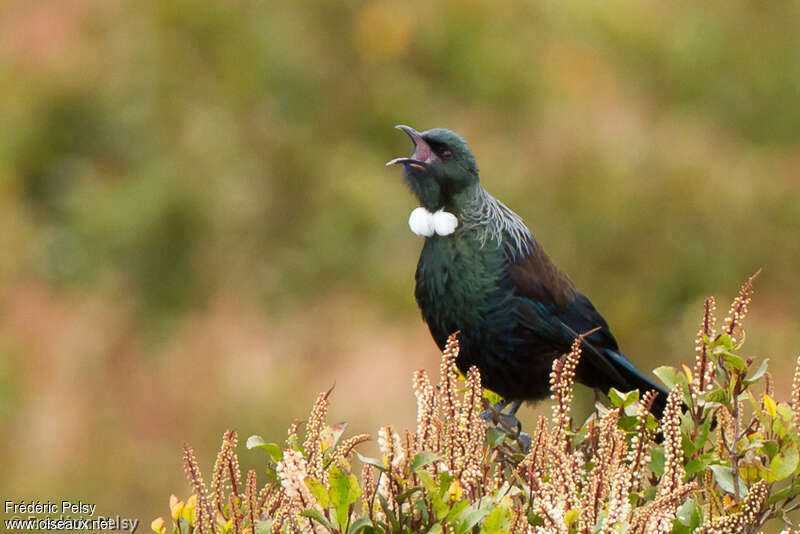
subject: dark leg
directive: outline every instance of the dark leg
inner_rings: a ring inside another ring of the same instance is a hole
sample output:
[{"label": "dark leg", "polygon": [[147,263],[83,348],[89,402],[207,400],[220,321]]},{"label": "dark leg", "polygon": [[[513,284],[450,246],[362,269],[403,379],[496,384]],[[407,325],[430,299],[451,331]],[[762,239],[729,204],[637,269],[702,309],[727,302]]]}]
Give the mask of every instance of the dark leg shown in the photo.
[{"label": "dark leg", "polygon": [[509,406],[509,410],[505,413],[501,410],[498,416],[500,420],[499,422],[509,429],[516,429],[517,433],[521,431],[521,422],[516,418],[516,414],[523,402],[519,400],[509,402],[507,401],[503,408],[505,408],[505,405]]},{"label": "dark leg", "polygon": [[[481,413],[481,417],[508,436],[505,440],[511,439],[511,442],[516,442],[520,452],[526,454],[530,448],[531,442],[531,437],[521,431],[521,424],[516,415],[523,401],[518,400],[512,401],[504,399],[494,405],[490,405]],[[507,413],[503,411],[508,407]],[[501,445],[500,449],[505,448]]]},{"label": "dark leg", "polygon": [[488,422],[494,422],[496,425],[504,415],[503,410],[510,404],[512,405],[513,413],[517,413],[514,407],[514,402],[504,399],[503,399],[498,402],[491,405],[479,415]]}]

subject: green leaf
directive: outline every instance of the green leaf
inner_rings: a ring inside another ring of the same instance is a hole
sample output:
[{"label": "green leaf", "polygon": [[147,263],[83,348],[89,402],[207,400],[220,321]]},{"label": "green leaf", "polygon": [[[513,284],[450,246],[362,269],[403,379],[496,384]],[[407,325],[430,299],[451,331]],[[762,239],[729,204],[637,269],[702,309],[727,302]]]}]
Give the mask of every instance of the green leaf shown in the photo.
[{"label": "green leaf", "polygon": [[252,435],[247,439],[246,444],[247,449],[259,448],[264,450],[269,454],[273,461],[277,462],[281,460],[283,455],[283,451],[279,445],[275,443],[268,443],[260,435]]},{"label": "green leaf", "polygon": [[503,441],[507,434],[507,433],[500,429],[494,426],[489,426],[491,427],[486,428],[486,439],[489,446],[493,448],[499,446]]},{"label": "green leaf", "polygon": [[333,532],[335,529],[330,523],[318,510],[309,508],[302,511],[301,515],[308,517],[318,522],[330,531]]},{"label": "green leaf", "polygon": [[721,352],[734,350],[733,342],[731,338],[728,334],[720,334],[711,344],[714,354],[717,354]]},{"label": "green leaf", "polygon": [[[438,479],[438,489],[439,495],[444,496],[448,491],[452,483],[455,479],[455,476],[451,474],[447,471],[439,472]],[[423,472],[418,473],[421,475]]]},{"label": "green leaf", "polygon": [[613,387],[609,389],[608,395],[609,399],[614,406],[621,409],[624,405],[623,394]]},{"label": "green leaf", "polygon": [[[461,515],[464,511],[470,504],[469,499],[463,499],[453,504],[449,510],[446,516],[446,520],[449,522],[453,522],[457,517]],[[463,531],[460,525],[457,529],[457,531]]]},{"label": "green leaf", "polygon": [[[726,492],[735,495],[733,479],[733,472],[730,467],[721,465],[711,465],[710,467],[713,472],[718,485]],[[743,497],[746,496],[747,492],[746,488],[741,480],[739,480],[739,496]]]},{"label": "green leaf", "polygon": [[800,494],[800,485],[795,480],[795,484],[789,487],[783,489],[769,496],[766,502],[767,507],[768,506],[783,500],[791,498]]},{"label": "green leaf", "polygon": [[646,428],[649,430],[654,431],[659,427],[660,423],[660,421],[655,418],[651,413],[648,413],[646,417],[647,417],[646,424]]},{"label": "green leaf", "polygon": [[279,482],[278,476],[276,471],[272,466],[268,465],[265,470],[267,481],[274,482]]},{"label": "green leaf", "polygon": [[676,517],[681,524],[687,527],[692,531],[698,527],[699,527],[702,521],[702,516],[700,508],[694,498],[692,498],[683,503],[677,510]]},{"label": "green leaf", "polygon": [[786,448],[773,458],[770,464],[770,468],[776,481],[779,481],[789,477],[795,472],[800,461],[800,455],[796,442],[791,442]]},{"label": "green leaf", "polygon": [[386,472],[387,468],[382,460],[374,458],[364,456],[357,452],[356,451],[356,455],[362,463],[374,466],[382,472]]},{"label": "green leaf", "polygon": [[768,456],[771,460],[779,451],[778,443],[774,440],[768,440],[763,442],[762,447],[762,452]]},{"label": "green leaf", "polygon": [[718,388],[706,393],[705,398],[707,403],[711,402],[718,403],[722,405],[727,405],[729,400],[730,396],[726,388]]},{"label": "green leaf", "polygon": [[260,447],[268,443],[259,435],[252,435],[246,440],[246,445],[247,449],[252,449],[256,447]]},{"label": "green leaf", "polygon": [[715,424],[715,418],[707,412],[703,415],[704,418],[700,425],[698,430],[700,434],[696,441],[696,445],[698,448],[702,448],[708,440],[711,430],[713,424]]},{"label": "green leaf", "polygon": [[665,454],[663,448],[659,447],[651,450],[650,456],[651,458],[649,467],[652,472],[657,476],[662,476],[664,472],[665,468]]},{"label": "green leaf", "polygon": [[696,445],[691,440],[687,434],[683,433],[682,432],[681,437],[682,448],[685,457],[692,456],[696,451]]},{"label": "green leaf", "polygon": [[399,522],[394,512],[390,507],[386,499],[383,495],[378,494],[378,498],[381,504],[381,508],[385,515],[391,525],[391,532],[399,532],[401,531]]},{"label": "green leaf", "polygon": [[424,489],[418,486],[412,488],[397,495],[395,499],[399,504],[403,504],[406,499],[415,493]]},{"label": "green leaf", "polygon": [[621,408],[629,406],[639,399],[639,390],[634,390],[624,393],[612,387],[609,391],[609,398],[614,406]]},{"label": "green leaf", "polygon": [[432,495],[438,495],[438,487],[432,476],[427,471],[422,471],[417,474],[419,479],[426,491]]},{"label": "green leaf", "polygon": [[726,367],[735,371],[739,373],[747,373],[748,367],[746,361],[742,358],[728,351],[723,351],[723,357]]},{"label": "green leaf", "polygon": [[418,453],[413,457],[410,468],[410,472],[413,473],[425,466],[438,460],[440,456],[432,452],[427,451],[423,451]]},{"label": "green leaf", "polygon": [[[535,527],[543,525],[543,519],[532,510],[529,510],[527,517],[529,524]],[[601,514],[605,514],[604,510]]]},{"label": "green leaf", "polygon": [[481,534],[500,534],[506,532],[510,523],[512,517],[512,513],[510,508],[511,504],[511,498],[505,497],[498,506],[487,515],[483,523],[481,530]]},{"label": "green leaf", "polygon": [[789,404],[785,401],[781,401],[781,402],[777,404],[777,411],[778,417],[788,423],[794,420],[794,412]]},{"label": "green leaf", "polygon": [[765,374],[767,370],[768,366],[769,359],[765,358],[760,365],[753,375],[744,380],[744,383],[747,385],[753,384],[762,378]]},{"label": "green leaf", "polygon": [[450,510],[450,506],[444,500],[440,495],[437,494],[432,498],[433,510],[437,521],[444,521],[448,514]]},{"label": "green leaf", "polygon": [[322,508],[327,509],[330,504],[330,500],[328,491],[320,481],[313,477],[308,476],[304,482]]},{"label": "green leaf", "polygon": [[374,529],[374,526],[370,518],[366,517],[362,517],[354,521],[349,530],[349,534],[357,534],[361,531],[367,529],[367,528]]},{"label": "green leaf", "polygon": [[563,520],[567,527],[571,528],[572,526],[579,517],[579,509],[569,509],[563,516]]},{"label": "green leaf", "polygon": [[739,466],[739,474],[742,479],[749,481],[755,481],[761,478],[765,478],[764,476],[765,468],[757,462],[740,461]]},{"label": "green leaf", "polygon": [[794,428],[794,413],[788,403],[781,401],[783,402],[778,403],[776,408],[777,416],[774,420],[772,426],[773,431],[779,438],[784,438],[788,435],[793,435],[797,432]]},{"label": "green leaf", "polygon": [[775,419],[777,415],[777,406],[774,400],[765,392],[763,395],[763,402],[765,409],[772,419]]},{"label": "green leaf", "polygon": [[671,391],[677,384],[683,384],[685,381],[685,376],[677,372],[674,368],[667,366],[660,366],[653,371],[656,376],[664,383],[667,389]]},{"label": "green leaf", "polygon": [[345,475],[338,466],[332,466],[329,472],[329,479],[330,491],[329,489],[330,500],[335,510],[337,523],[340,529],[344,529],[349,515],[349,506],[357,500],[361,493],[360,488],[354,475]]},{"label": "green leaf", "polygon": [[351,504],[356,502],[362,494],[361,489],[356,476],[352,473],[347,476],[349,487],[350,492],[348,497]]},{"label": "green leaf", "polygon": [[710,455],[705,455],[693,459],[688,462],[685,467],[686,476],[705,470],[711,460]]},{"label": "green leaf", "polygon": [[[572,444],[573,448],[578,448],[587,440],[588,434],[589,424],[583,424],[574,434],[572,437]],[[590,415],[590,419],[594,419],[594,414]]]},{"label": "green leaf", "polygon": [[488,389],[483,389],[483,397],[488,400],[490,404],[496,404],[502,401],[503,397],[496,393]]},{"label": "green leaf", "polygon": [[673,522],[672,529],[669,534],[693,534],[696,530],[683,525],[675,519],[673,519],[672,524]]},{"label": "green leaf", "polygon": [[639,426],[639,420],[638,416],[631,415],[627,415],[622,417],[618,420],[618,426],[622,429],[631,432],[637,430]]},{"label": "green leaf", "polygon": [[[467,510],[463,516],[457,528],[457,532],[467,532],[489,514],[492,508],[491,506],[483,506],[477,509]],[[468,504],[466,499],[464,502]]]},{"label": "green leaf", "polygon": [[716,479],[719,486],[725,491],[732,494],[734,493],[734,488],[731,468],[720,465],[712,465],[711,468],[714,473]]},{"label": "green leaf", "polygon": [[427,508],[424,498],[414,500],[413,504],[417,511],[421,520],[421,524],[429,524],[429,519],[430,515]]}]

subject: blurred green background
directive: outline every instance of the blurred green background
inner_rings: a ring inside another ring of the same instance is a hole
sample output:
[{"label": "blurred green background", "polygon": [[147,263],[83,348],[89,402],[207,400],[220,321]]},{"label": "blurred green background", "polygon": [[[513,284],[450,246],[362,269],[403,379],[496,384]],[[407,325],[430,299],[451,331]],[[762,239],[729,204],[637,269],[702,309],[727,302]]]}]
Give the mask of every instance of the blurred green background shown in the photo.
[{"label": "blurred green background", "polygon": [[[411,373],[422,366],[436,373],[439,357],[413,301],[412,283],[420,241],[407,229],[407,214],[416,206],[397,169],[384,169],[386,160],[410,153],[411,144],[393,125],[453,128],[469,140],[487,188],[522,216],[551,255],[606,316],[625,352],[642,368],[693,361],[693,341],[705,296],[718,296],[720,319],[741,282],[761,266],[747,332],[752,356],[770,356],[779,394],[785,395],[800,342],[800,137],[800,2],[620,2],[472,0],[404,3],[356,1],[0,0],[0,330],[0,493],[14,499],[79,498],[98,505],[98,513],[140,517],[144,531],[152,518],[166,513],[169,492],[188,495],[179,457],[182,440],[193,443],[207,471],[226,427],[280,441],[292,419],[305,416],[317,393],[335,384],[331,420],[350,420],[352,431],[373,432],[382,424],[414,425]],[[243,468],[259,466],[260,454],[243,452]]]}]

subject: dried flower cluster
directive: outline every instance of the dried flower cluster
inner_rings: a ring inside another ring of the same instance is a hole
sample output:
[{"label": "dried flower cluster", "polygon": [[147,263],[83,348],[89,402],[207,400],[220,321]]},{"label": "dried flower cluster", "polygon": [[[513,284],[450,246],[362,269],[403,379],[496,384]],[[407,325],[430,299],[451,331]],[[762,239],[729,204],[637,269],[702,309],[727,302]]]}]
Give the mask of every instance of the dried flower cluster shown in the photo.
[{"label": "dried flower cluster", "polygon": [[238,443],[238,437],[236,432],[229,430],[224,435],[221,447],[215,463],[212,484],[212,501],[216,510],[222,514],[225,503],[225,491],[228,489],[233,497],[238,497],[241,486],[241,476],[239,466],[238,457],[234,451]]},{"label": "dried flower cluster", "polygon": [[737,296],[733,302],[727,316],[724,321],[725,325],[723,331],[731,337],[732,341],[736,344],[744,341],[743,321],[748,311],[748,307],[754,292],[752,285],[754,280],[760,273],[760,269],[750,277],[741,287]]},{"label": "dried flower cluster", "polygon": [[[355,447],[370,438],[364,434],[342,440],[345,424],[326,424],[329,393],[320,393],[304,426],[296,421],[290,428],[283,447],[252,436],[247,448],[262,448],[268,453],[267,482],[258,490],[255,470],[249,471],[243,484],[237,453],[237,433],[226,431],[215,463],[210,488],[206,487],[192,448],[184,445],[184,465],[193,494],[185,503],[173,495],[169,501],[174,534],[304,533],[477,532],[518,534],[707,533],[759,533],[769,519],[787,519],[800,505],[800,357],[796,365],[790,402],[778,402],[765,361],[758,365],[737,354],[745,337],[742,321],[751,299],[753,276],[742,286],[721,329],[715,330],[715,299],[707,298],[697,340],[694,367],[656,369],[670,391],[660,423],[649,414],[655,392],[611,392],[612,410],[601,409],[576,428],[571,416],[575,375],[580,362],[582,337],[575,340],[569,353],[554,361],[551,374],[552,417],[540,417],[527,442],[506,426],[490,427],[480,415],[487,405],[477,368],[470,369],[462,381],[456,367],[459,347],[456,335],[450,337],[442,357],[439,383],[434,385],[424,370],[412,376],[418,412],[415,431],[399,431],[387,424],[376,433],[381,458],[359,457],[363,465],[360,483],[350,466]],[[167,534],[167,521],[160,517],[151,524],[157,534]]]},{"label": "dried flower cluster", "polygon": [[580,346],[584,336],[580,336],[574,340],[569,354],[554,361],[550,377],[553,405],[552,409],[554,429],[553,436],[559,443],[563,441],[565,431],[571,426],[570,410],[572,405],[575,374],[581,355],[581,350]]},{"label": "dried flower cluster", "polygon": [[767,498],[769,493],[768,484],[762,480],[757,482],[752,486],[748,495],[742,506],[741,510],[730,514],[712,518],[708,518],[701,528],[696,530],[697,534],[728,534],[738,532],[742,532],[748,526],[752,525],[757,522],[763,505]]},{"label": "dried flower cluster", "polygon": [[[599,429],[592,420],[588,432],[590,436],[581,448],[571,448],[569,409],[560,401],[572,398],[574,371],[580,357],[580,345],[576,343],[569,354],[554,363],[552,376],[554,396],[552,430],[548,430],[545,419],[540,419],[531,451],[518,466],[517,473],[532,497],[529,503],[535,515],[541,518],[542,525],[536,528],[529,525],[518,531],[550,533],[590,532],[613,533],[623,529],[629,532],[670,532],[677,508],[696,487],[694,483],[684,484],[680,475],[683,471],[680,426],[680,392],[671,393],[661,430],[669,447],[664,474],[657,487],[657,499],[634,510],[630,496],[639,489],[647,470],[649,448],[652,444],[647,426],[649,410],[654,398],[654,392],[647,392],[640,403],[635,430],[629,437],[619,426],[620,409],[611,410],[599,421]],[[570,511],[578,511],[577,515],[570,520]]]},{"label": "dried flower cluster", "polygon": [[[344,429],[343,425],[326,426],[325,419],[328,408],[328,393],[323,393],[317,398],[306,425],[306,439],[301,447],[298,443],[298,422],[289,429],[286,448],[282,450],[276,445],[256,442],[253,447],[265,447],[281,457],[275,464],[275,477],[258,491],[256,471],[250,470],[243,486],[236,447],[238,443],[237,433],[229,430],[224,434],[222,444],[215,462],[211,492],[206,488],[194,451],[189,445],[184,445],[184,458],[185,470],[193,491],[192,497],[185,503],[173,495],[170,502],[175,533],[195,532],[199,534],[226,533],[254,533],[258,524],[270,532],[328,532],[322,524],[307,517],[308,509],[324,514],[324,507],[320,503],[320,488],[326,492],[330,489],[330,477],[335,468],[338,473],[349,469],[348,459],[352,456],[355,446],[369,439],[368,435],[357,435],[341,442],[338,439]],[[166,522],[160,518],[153,522],[153,529],[160,533],[166,532]]]},{"label": "dried flower cluster", "polygon": [[658,497],[662,497],[680,489],[686,473],[683,464],[682,434],[680,429],[682,404],[681,399],[682,395],[681,388],[677,386],[670,392],[661,423],[663,435],[663,444],[665,460],[665,468],[658,489]]},{"label": "dried flower cluster", "polygon": [[714,368],[713,360],[709,359],[708,350],[708,341],[713,337],[715,328],[716,319],[715,315],[716,307],[716,303],[714,297],[709,297],[705,302],[705,307],[703,319],[696,340],[696,351],[697,353],[695,365],[693,372],[692,391],[693,400],[696,404],[699,395],[713,388]]},{"label": "dried flower cluster", "polygon": [[[421,453],[428,453],[435,459],[421,469],[433,477],[445,472],[452,477],[452,491],[463,493],[473,499],[477,499],[496,490],[496,482],[490,475],[492,464],[486,461],[489,453],[485,438],[486,422],[480,417],[483,399],[480,375],[474,366],[468,371],[465,384],[460,386],[455,361],[460,349],[455,334],[450,336],[444,351],[440,368],[441,382],[435,389],[426,372],[422,370],[414,374],[413,387],[417,402],[417,429],[415,433],[405,432],[401,436],[389,426],[379,429],[378,444],[387,470],[375,490],[389,509],[396,512],[402,509],[396,499],[402,490],[395,481],[405,478],[415,456]],[[365,490],[364,497],[365,503],[375,503],[375,495]],[[373,467],[367,466],[365,473],[366,479],[371,480],[376,476]],[[420,473],[410,473],[410,484],[419,483]]]},{"label": "dried flower cluster", "polygon": [[796,361],[796,366],[792,384],[791,397],[791,405],[795,418],[795,425],[800,427],[800,355]]},{"label": "dried flower cluster", "polygon": [[196,517],[194,520],[197,530],[200,534],[211,532],[211,519],[213,515],[211,509],[208,497],[208,492],[204,481],[193,449],[188,444],[184,443],[184,468],[187,476],[193,488],[197,503],[196,508]]}]

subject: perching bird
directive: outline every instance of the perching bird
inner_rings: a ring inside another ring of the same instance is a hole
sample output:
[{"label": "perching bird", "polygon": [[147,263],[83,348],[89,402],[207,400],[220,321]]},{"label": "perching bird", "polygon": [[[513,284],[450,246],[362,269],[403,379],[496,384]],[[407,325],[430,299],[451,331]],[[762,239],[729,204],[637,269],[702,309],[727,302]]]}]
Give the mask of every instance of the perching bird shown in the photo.
[{"label": "perching bird", "polygon": [[407,126],[400,125],[416,146],[411,157],[392,159],[387,165],[402,164],[405,178],[421,205],[412,211],[408,222],[413,233],[426,237],[416,271],[415,297],[436,344],[443,349],[450,333],[459,332],[460,350],[456,363],[464,374],[473,364],[480,370],[484,386],[499,394],[516,409],[521,401],[542,399],[550,394],[549,376],[554,359],[567,352],[576,336],[595,330],[584,338],[581,357],[576,376],[577,381],[607,394],[611,386],[623,392],[638,389],[642,394],[651,389],[658,393],[650,411],[660,416],[665,405],[667,392],[638,371],[622,353],[606,322],[587,297],[577,291],[568,277],[557,268],[520,218],[481,186],[476,163],[463,138],[449,130],[439,128],[420,133]]}]

